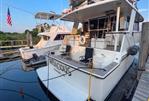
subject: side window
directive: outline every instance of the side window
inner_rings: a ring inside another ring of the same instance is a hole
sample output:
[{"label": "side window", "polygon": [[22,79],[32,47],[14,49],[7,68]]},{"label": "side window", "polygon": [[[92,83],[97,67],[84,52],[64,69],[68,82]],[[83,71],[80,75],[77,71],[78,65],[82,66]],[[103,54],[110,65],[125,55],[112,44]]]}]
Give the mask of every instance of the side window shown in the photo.
[{"label": "side window", "polygon": [[63,40],[64,38],[64,34],[58,34],[55,38],[54,40]]},{"label": "side window", "polygon": [[60,40],[63,40],[64,39],[64,35],[61,35],[60,38]]},{"label": "side window", "polygon": [[137,22],[135,22],[133,28],[134,31],[139,31],[139,23]]},{"label": "side window", "polygon": [[98,19],[93,19],[91,20],[90,21],[90,28],[91,30],[96,29],[98,29]]},{"label": "side window", "polygon": [[127,16],[123,16],[121,17],[120,18],[120,23],[119,30],[124,31],[128,30],[130,20],[130,16],[125,17]]},{"label": "side window", "polygon": [[84,22],[83,25],[83,30],[84,32],[88,32],[88,22]]},{"label": "side window", "polygon": [[50,39],[51,38],[47,36],[43,36],[43,39],[46,41]]},{"label": "side window", "polygon": [[110,31],[115,31],[116,29],[116,16],[112,16],[110,19],[110,23],[111,21],[110,26]]},{"label": "side window", "polygon": [[103,18],[99,19],[99,29],[106,29],[107,28],[108,18]]}]

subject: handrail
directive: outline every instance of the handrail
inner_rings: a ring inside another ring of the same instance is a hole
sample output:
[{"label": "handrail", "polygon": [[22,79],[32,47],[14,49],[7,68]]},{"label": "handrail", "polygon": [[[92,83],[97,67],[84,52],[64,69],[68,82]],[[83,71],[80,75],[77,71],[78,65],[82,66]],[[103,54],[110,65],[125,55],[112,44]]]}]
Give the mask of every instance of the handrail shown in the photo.
[{"label": "handrail", "polygon": [[27,41],[25,40],[9,40],[5,41],[0,41],[0,46],[14,46],[23,45],[27,45]]},{"label": "handrail", "polygon": [[59,45],[54,46],[46,47],[42,48],[38,48],[28,49],[22,52],[26,52],[24,53],[29,52],[33,52],[31,51],[36,50],[36,52],[38,52],[51,49],[52,48],[57,48],[61,46]]}]

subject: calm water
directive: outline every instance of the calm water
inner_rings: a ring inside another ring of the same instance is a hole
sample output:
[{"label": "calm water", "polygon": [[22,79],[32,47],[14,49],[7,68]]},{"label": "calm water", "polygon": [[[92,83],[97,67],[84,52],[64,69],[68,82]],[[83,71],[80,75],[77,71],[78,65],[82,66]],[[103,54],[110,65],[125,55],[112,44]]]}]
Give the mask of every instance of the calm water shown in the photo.
[{"label": "calm water", "polygon": [[38,79],[38,77],[35,71],[28,72],[24,72],[21,68],[21,61],[19,60],[15,61],[2,63],[0,63],[0,101],[49,101],[48,97],[46,95],[40,85]]},{"label": "calm water", "polygon": [[[21,68],[21,61],[19,60],[15,61],[2,63],[0,63],[0,101],[49,101],[49,100],[45,93],[41,87],[41,86],[38,80],[38,77],[35,71],[28,72],[24,72]],[[131,88],[132,83],[135,81],[134,76],[136,76],[137,70],[136,65],[137,61],[137,59],[128,71],[120,81],[116,88],[110,96],[110,98],[106,101],[117,101],[115,100],[120,98],[118,97],[122,94],[125,94],[127,90]],[[119,101],[132,101],[129,99],[123,99]]]}]

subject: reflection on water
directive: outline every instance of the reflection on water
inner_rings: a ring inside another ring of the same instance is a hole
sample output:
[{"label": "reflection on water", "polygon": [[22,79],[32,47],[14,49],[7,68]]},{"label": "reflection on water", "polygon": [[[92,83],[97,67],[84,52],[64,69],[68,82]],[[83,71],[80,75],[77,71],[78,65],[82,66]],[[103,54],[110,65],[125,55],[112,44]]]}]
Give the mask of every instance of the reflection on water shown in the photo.
[{"label": "reflection on water", "polygon": [[[35,71],[28,72],[24,72],[21,68],[21,61],[19,60],[15,61],[2,63],[0,63],[0,101],[50,101],[41,87],[38,77]],[[116,88],[112,91],[107,101],[118,101],[117,99],[121,98],[120,97],[120,95],[124,94],[127,90],[130,90],[134,81],[136,81],[135,76],[136,78],[137,72],[137,64],[138,62],[136,58],[133,65],[132,63],[132,65],[130,69],[129,69],[120,81]],[[132,96],[130,96],[130,97],[127,101],[131,101]],[[119,101],[125,101],[127,100],[124,98],[123,99]],[[52,101],[56,101],[54,100],[52,99]],[[48,93],[47,90],[46,93]]]},{"label": "reflection on water", "polygon": [[15,61],[2,63],[0,63],[0,101],[49,101],[48,97],[45,94],[38,81],[38,77],[35,71],[28,72],[24,72],[21,68],[21,61],[19,60]]}]

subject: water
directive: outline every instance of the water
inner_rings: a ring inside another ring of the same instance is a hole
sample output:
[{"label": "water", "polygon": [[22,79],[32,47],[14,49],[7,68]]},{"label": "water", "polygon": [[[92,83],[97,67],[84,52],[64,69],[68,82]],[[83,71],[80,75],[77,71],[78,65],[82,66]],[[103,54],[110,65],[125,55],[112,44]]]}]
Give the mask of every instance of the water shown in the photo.
[{"label": "water", "polygon": [[0,101],[49,101],[48,97],[46,95],[41,87],[40,83],[39,85],[38,77],[35,71],[28,72],[24,72],[21,68],[21,61],[19,60],[15,61],[7,62],[4,63],[0,63]]},{"label": "water", "polygon": [[[49,98],[47,97],[38,80],[38,76],[35,71],[28,72],[24,72],[21,68],[21,61],[19,60],[15,61],[2,63],[0,63],[0,101],[49,101]],[[119,96],[124,95],[125,95],[126,91],[128,92],[128,89],[131,89],[131,86],[136,79],[133,78],[136,76],[137,70],[137,59],[136,59],[133,64],[128,71],[123,77],[120,81],[116,88],[115,88],[107,101],[131,101],[130,99],[126,99]]]}]

